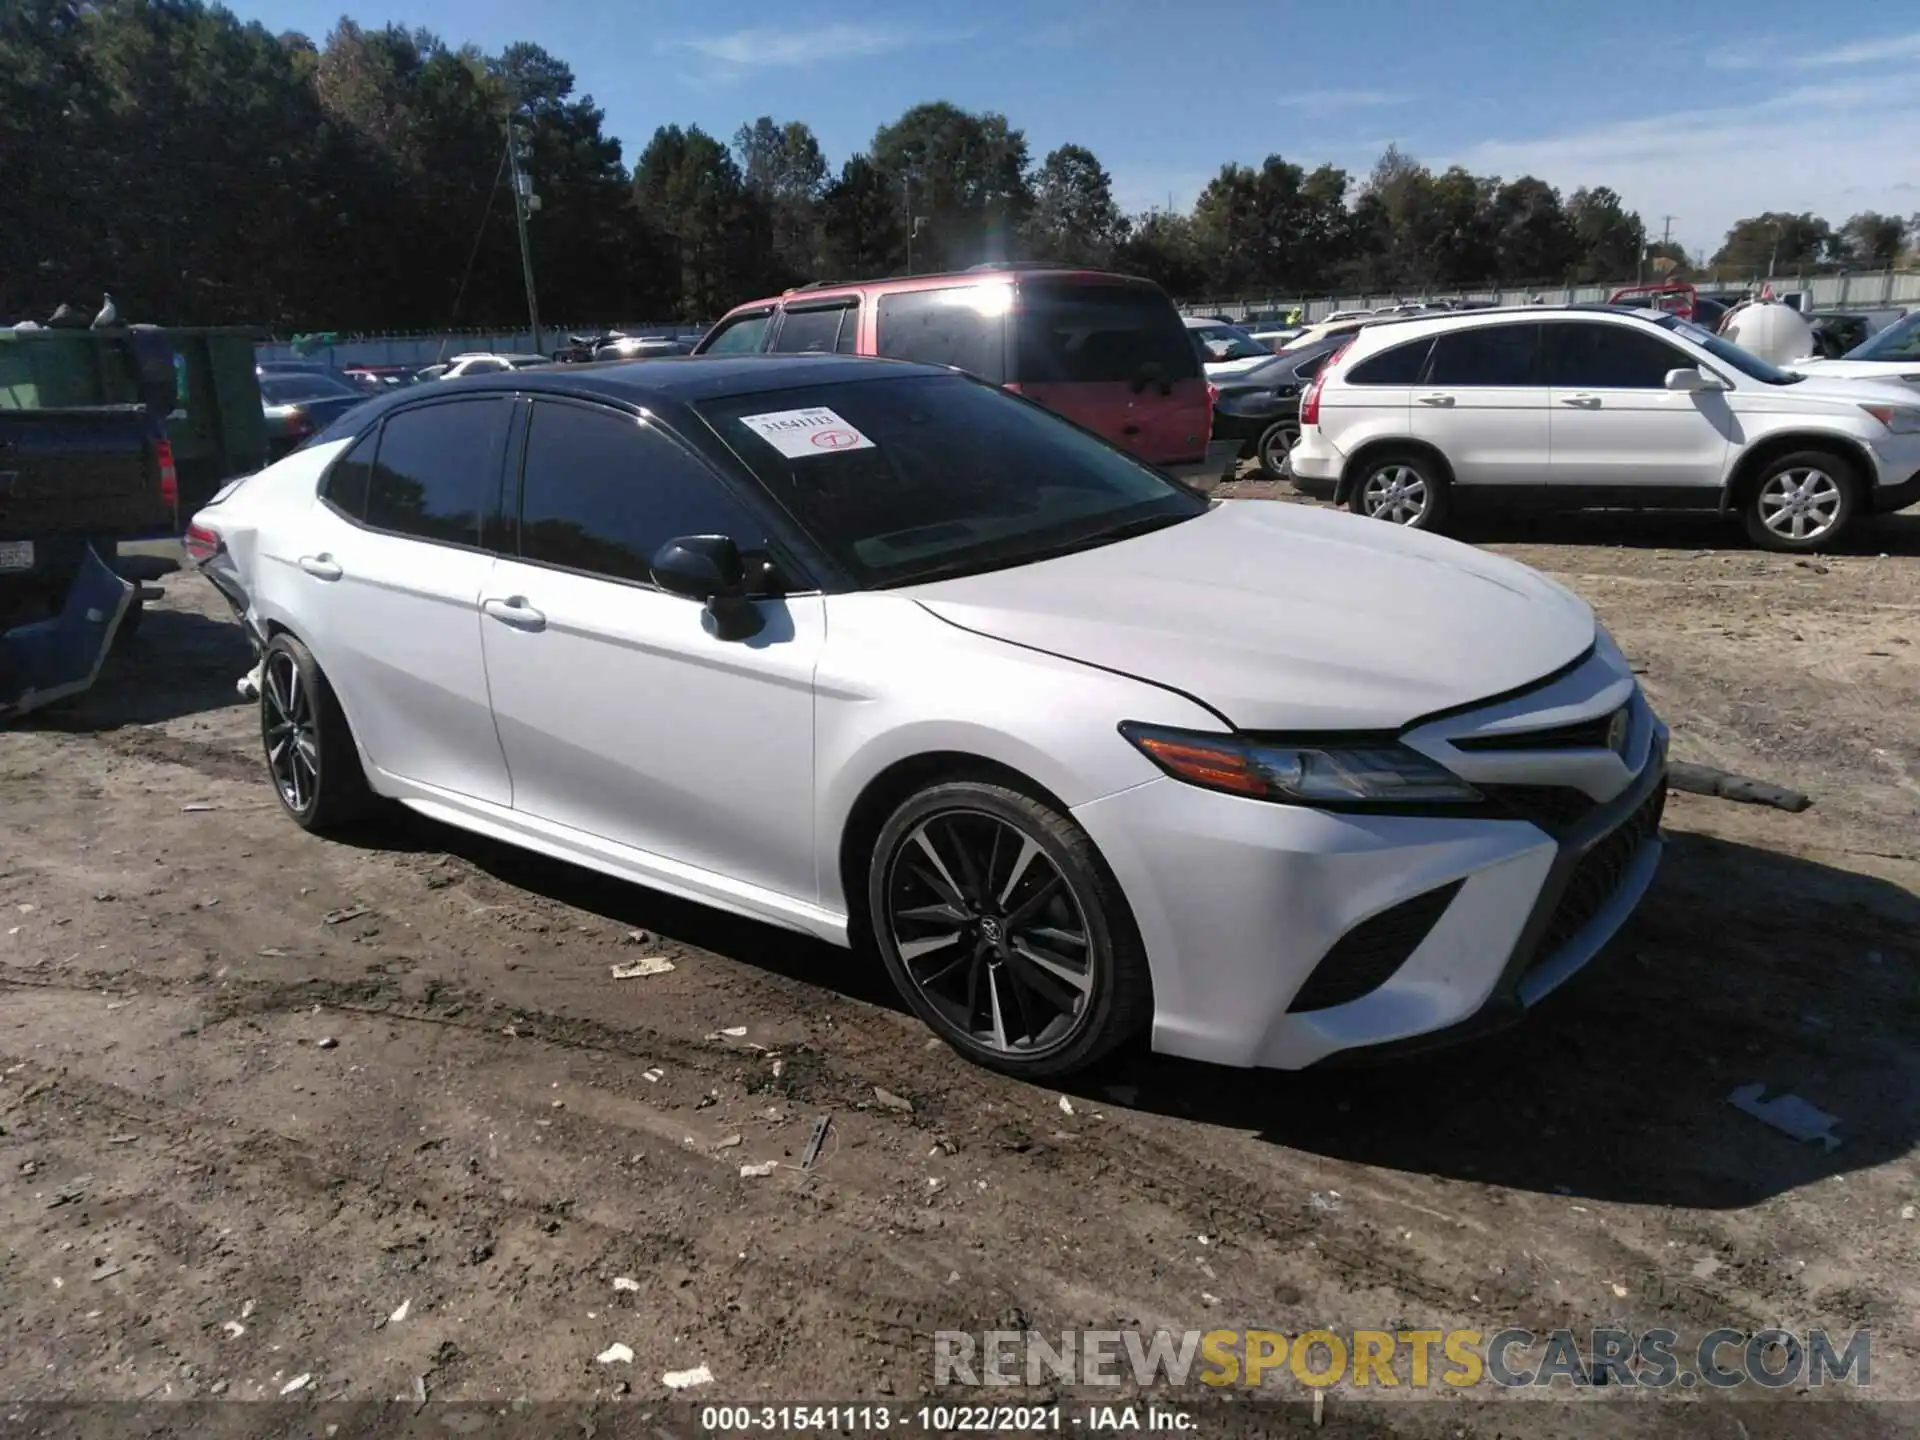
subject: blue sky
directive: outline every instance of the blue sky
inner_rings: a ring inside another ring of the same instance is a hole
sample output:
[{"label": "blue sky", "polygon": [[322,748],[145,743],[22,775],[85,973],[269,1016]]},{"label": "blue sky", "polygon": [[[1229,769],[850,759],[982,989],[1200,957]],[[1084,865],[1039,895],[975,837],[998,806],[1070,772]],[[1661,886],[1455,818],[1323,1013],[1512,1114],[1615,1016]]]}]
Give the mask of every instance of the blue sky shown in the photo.
[{"label": "blue sky", "polygon": [[[1036,160],[1061,142],[1085,143],[1106,164],[1125,208],[1189,204],[1220,164],[1278,153],[1308,166],[1329,160],[1361,176],[1389,140],[1436,168],[1452,163],[1508,177],[1531,172],[1569,192],[1583,184],[1611,184],[1657,236],[1670,214],[1675,239],[1711,251],[1732,219],[1765,209],[1812,210],[1837,221],[1861,209],[1920,212],[1920,7],[1911,0],[1744,0],[1736,6],[1623,7],[1558,0],[1185,0],[974,0],[952,5],[783,0],[228,0],[242,17],[321,38],[344,11],[366,26],[394,21],[495,50],[518,38],[540,43],[569,63],[632,159],[659,123],[696,123],[724,138],[759,113],[810,122],[835,165],[910,104],[933,98],[1003,112],[1027,133]],[[1636,35],[1623,14],[1658,16]]]}]

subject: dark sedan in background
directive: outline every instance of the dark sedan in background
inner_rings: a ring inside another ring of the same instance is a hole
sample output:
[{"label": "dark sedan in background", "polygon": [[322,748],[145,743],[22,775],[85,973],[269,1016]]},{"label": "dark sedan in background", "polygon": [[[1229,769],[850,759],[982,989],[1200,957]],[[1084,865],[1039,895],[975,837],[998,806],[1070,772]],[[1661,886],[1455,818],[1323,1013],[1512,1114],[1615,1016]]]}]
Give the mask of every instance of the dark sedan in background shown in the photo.
[{"label": "dark sedan in background", "polygon": [[1338,335],[1283,354],[1250,369],[1214,382],[1213,440],[1241,439],[1237,460],[1257,459],[1266,478],[1281,479],[1285,457],[1299,437],[1298,411],[1301,393],[1329,356],[1350,337]]},{"label": "dark sedan in background", "polygon": [[278,460],[349,411],[373,397],[349,383],[326,374],[302,371],[263,371],[258,378],[267,432],[269,460]]}]

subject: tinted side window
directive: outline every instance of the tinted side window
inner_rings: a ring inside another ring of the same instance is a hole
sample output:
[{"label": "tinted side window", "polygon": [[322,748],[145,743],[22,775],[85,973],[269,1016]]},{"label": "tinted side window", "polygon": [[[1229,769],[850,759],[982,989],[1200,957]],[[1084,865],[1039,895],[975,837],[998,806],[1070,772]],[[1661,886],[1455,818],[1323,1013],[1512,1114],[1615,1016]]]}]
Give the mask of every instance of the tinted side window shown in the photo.
[{"label": "tinted side window", "polygon": [[744,317],[729,323],[724,323],[703,347],[701,353],[723,354],[730,353],[755,353],[761,349],[764,337],[772,318],[772,312]]},{"label": "tinted side window", "polygon": [[1445,333],[1435,339],[1427,384],[1452,387],[1533,386],[1541,384],[1539,357],[1540,324],[1522,323],[1488,326]]},{"label": "tinted side window", "polygon": [[656,430],[635,418],[581,406],[542,402],[534,404],[523,472],[521,508],[521,553],[524,559],[623,580],[650,583],[650,559],[666,541],[684,535],[725,533],[747,550],[765,548],[764,528],[726,492],[704,466]]},{"label": "tinted side window", "polygon": [[1692,358],[1653,335],[1643,333],[1636,325],[1565,321],[1544,326],[1548,383],[1558,387],[1663,389],[1667,371],[1697,364]]},{"label": "tinted side window", "polygon": [[1199,376],[1200,347],[1163,291],[1148,286],[1034,281],[1021,284],[1018,303],[1015,379],[1020,383],[1079,382],[1134,382],[1151,366],[1168,380],[1189,379]]},{"label": "tinted side window", "polygon": [[320,495],[332,506],[346,516],[357,521],[364,519],[379,430],[375,429],[363,438],[336,461],[323,479]]},{"label": "tinted side window", "polygon": [[996,384],[1005,380],[1005,308],[1011,292],[1005,285],[978,285],[881,295],[877,315],[877,351],[881,356],[957,368]]},{"label": "tinted side window", "polygon": [[477,546],[482,518],[497,503],[500,479],[500,436],[511,405],[505,399],[485,398],[424,406],[391,414],[381,429],[376,461],[370,479],[365,515],[368,526],[425,539]]},{"label": "tinted side window", "polygon": [[1384,385],[1409,386],[1417,383],[1432,345],[1431,337],[1392,347],[1362,361],[1347,373],[1346,383],[1356,385]]},{"label": "tinted side window", "polygon": [[856,312],[850,307],[789,311],[785,314],[773,347],[775,351],[783,353],[835,353],[843,324],[851,325]]},{"label": "tinted side window", "polygon": [[508,369],[502,362],[490,359],[478,359],[466,363],[461,368],[461,375],[471,375],[495,373]]}]

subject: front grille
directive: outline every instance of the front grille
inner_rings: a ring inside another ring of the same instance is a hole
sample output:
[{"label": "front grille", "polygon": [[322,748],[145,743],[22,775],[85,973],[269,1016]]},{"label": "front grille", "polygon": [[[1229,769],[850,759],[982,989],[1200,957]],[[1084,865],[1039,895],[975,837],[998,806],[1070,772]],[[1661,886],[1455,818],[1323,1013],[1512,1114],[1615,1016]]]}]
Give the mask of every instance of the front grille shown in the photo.
[{"label": "front grille", "polygon": [[1459,737],[1450,742],[1459,750],[1473,752],[1500,752],[1575,749],[1610,749],[1610,728],[1618,710],[1595,717],[1555,727],[1521,732]]},{"label": "front grille", "polygon": [[1558,952],[1595,916],[1619,888],[1625,872],[1640,848],[1657,834],[1666,801],[1666,786],[1660,784],[1619,826],[1593,845],[1578,861],[1535,951],[1536,960],[1545,960]]},{"label": "front grille", "polygon": [[1572,787],[1544,785],[1511,785],[1483,784],[1478,787],[1491,800],[1517,818],[1528,820],[1553,834],[1557,834],[1577,824],[1591,813],[1599,803],[1583,791]]},{"label": "front grille", "polygon": [[1426,937],[1466,882],[1460,880],[1423,893],[1366,919],[1344,934],[1326,954],[1289,1005],[1289,1014],[1320,1010],[1350,1002],[1372,992],[1389,979]]}]

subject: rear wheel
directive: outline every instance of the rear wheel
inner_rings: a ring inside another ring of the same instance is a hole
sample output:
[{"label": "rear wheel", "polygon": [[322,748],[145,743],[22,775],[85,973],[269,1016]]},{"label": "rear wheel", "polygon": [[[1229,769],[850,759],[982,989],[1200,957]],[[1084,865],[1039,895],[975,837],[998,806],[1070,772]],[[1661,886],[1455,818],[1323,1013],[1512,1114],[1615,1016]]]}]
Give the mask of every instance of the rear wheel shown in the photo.
[{"label": "rear wheel", "polygon": [[1268,478],[1278,480],[1284,478],[1284,467],[1287,456],[1299,439],[1300,433],[1297,421],[1289,419],[1276,422],[1263,431],[1257,443],[1256,451],[1262,473]]},{"label": "rear wheel", "polygon": [[319,834],[342,827],[364,816],[376,802],[345,716],[327,678],[304,643],[284,633],[270,641],[264,653],[260,687],[262,735],[269,769],[282,806],[301,827]]},{"label": "rear wheel", "polygon": [[1749,537],[1757,544],[1773,550],[1800,552],[1818,550],[1833,544],[1849,528],[1854,513],[1857,481],[1854,467],[1843,457],[1831,452],[1811,451],[1787,454],[1769,463],[1743,506],[1742,515]]},{"label": "rear wheel", "polygon": [[905,802],[882,829],[870,864],[868,898],[873,935],[895,984],[911,1008],[956,1050],[984,1066],[1038,1081],[1084,1069],[1141,1030],[1151,1016],[1151,984],[1145,954],[1120,888],[1084,831],[1053,807],[1004,785],[964,781],[934,785]]},{"label": "rear wheel", "polygon": [[1353,513],[1416,529],[1437,530],[1446,517],[1448,497],[1447,483],[1437,463],[1423,451],[1383,451],[1365,460],[1348,499]]}]

